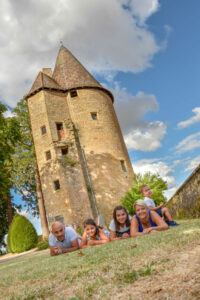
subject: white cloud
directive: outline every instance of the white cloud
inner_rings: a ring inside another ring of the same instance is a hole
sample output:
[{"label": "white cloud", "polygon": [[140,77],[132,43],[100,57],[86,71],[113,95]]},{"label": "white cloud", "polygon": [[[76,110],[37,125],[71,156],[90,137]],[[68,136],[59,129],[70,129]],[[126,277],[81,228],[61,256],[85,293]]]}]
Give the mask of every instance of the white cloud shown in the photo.
[{"label": "white cloud", "polygon": [[13,115],[12,111],[8,109],[8,110],[3,113],[3,114],[5,118],[12,117],[13,117]]},{"label": "white cloud", "polygon": [[153,35],[145,24],[138,24],[137,18],[144,21],[153,13],[158,9],[158,1],[154,0],[142,0],[138,1],[134,0],[130,1],[130,5],[131,9],[126,9],[121,5],[128,1],[104,0],[76,0],[72,1],[54,0],[29,1],[21,0],[16,1],[12,0],[2,0],[0,3],[0,25],[1,29],[0,38],[0,100],[13,107],[16,103],[24,94],[28,92],[38,72],[44,67],[53,67],[54,65],[60,41],[73,52],[76,57],[92,72],[116,72],[121,71],[140,72],[151,66],[151,59],[160,49]]},{"label": "white cloud", "polygon": [[113,92],[115,99],[115,108],[124,137],[126,144],[129,149],[133,149],[145,151],[153,151],[162,146],[160,142],[164,136],[166,132],[166,124],[160,121],[155,121],[149,123],[143,119],[146,113],[150,111],[158,111],[159,106],[157,101],[155,95],[151,94],[144,94],[143,92],[139,92],[134,96],[126,92],[126,90],[120,88],[117,83]]},{"label": "white cloud", "polygon": [[189,161],[188,165],[187,166],[184,170],[184,172],[193,171],[200,163],[200,155],[196,157]]},{"label": "white cloud", "polygon": [[175,167],[182,164],[182,160],[174,160],[173,163],[173,167]]},{"label": "white cloud", "polygon": [[157,121],[148,124],[145,130],[140,130],[138,129],[134,130],[125,136],[125,142],[128,148],[128,149],[132,149],[139,150],[146,152],[153,151],[161,147],[161,143],[160,140],[162,140],[166,132],[166,126],[163,122]]},{"label": "white cloud", "polygon": [[149,16],[156,12],[159,8],[159,1],[157,0],[119,0],[121,3],[125,5],[130,9],[133,16],[137,17],[140,23],[144,23]]},{"label": "white cloud", "polygon": [[115,98],[115,102],[114,104],[116,112],[119,118],[120,125],[124,134],[128,133],[133,129],[140,128],[145,129],[148,123],[142,119],[147,112],[152,111],[157,112],[159,107],[158,103],[154,94],[144,94],[143,92],[139,92],[134,96],[126,92],[126,90],[120,88],[118,84],[116,84],[115,89],[111,92],[113,92]]},{"label": "white cloud", "polygon": [[158,159],[141,159],[143,160],[136,161],[133,165],[133,169],[135,173],[145,174],[146,172],[150,172],[153,174],[158,174],[160,175],[162,179],[166,181],[168,186],[168,190],[164,192],[164,194],[167,198],[168,199],[172,196],[178,187],[178,184],[177,184],[173,175],[174,174],[174,170],[165,162],[161,161]]},{"label": "white cloud", "polygon": [[197,107],[192,110],[192,111],[195,115],[187,120],[185,121],[180,122],[177,124],[178,128],[184,128],[189,126],[195,123],[200,122],[200,107]]},{"label": "white cloud", "polygon": [[180,142],[178,144],[175,148],[177,154],[182,154],[180,153],[191,151],[195,149],[200,147],[200,132],[193,134],[187,137]]}]

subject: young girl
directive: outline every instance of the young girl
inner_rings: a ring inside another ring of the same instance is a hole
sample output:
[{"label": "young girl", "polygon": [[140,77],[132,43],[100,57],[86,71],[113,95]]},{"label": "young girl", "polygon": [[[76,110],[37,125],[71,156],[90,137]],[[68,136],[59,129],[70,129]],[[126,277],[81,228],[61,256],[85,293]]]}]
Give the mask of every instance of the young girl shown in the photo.
[{"label": "young girl", "polygon": [[111,222],[109,227],[110,231],[110,240],[113,241],[121,239],[129,238],[130,236],[130,224],[131,218],[128,214],[127,209],[122,206],[116,206],[113,212],[113,219]]},{"label": "young girl", "polygon": [[103,244],[109,242],[109,238],[107,234],[97,226],[93,219],[89,219],[84,222],[84,232],[83,234],[80,248],[86,248],[91,246]]}]

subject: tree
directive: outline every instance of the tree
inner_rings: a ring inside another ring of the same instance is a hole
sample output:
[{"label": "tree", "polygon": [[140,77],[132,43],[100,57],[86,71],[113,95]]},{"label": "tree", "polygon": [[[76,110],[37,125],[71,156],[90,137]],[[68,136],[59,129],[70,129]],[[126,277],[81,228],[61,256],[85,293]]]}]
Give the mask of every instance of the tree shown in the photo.
[{"label": "tree", "polygon": [[32,140],[31,128],[29,116],[28,111],[28,107],[24,98],[18,102],[16,107],[13,111],[14,115],[20,129],[21,140],[17,143],[15,147],[15,151],[12,158],[13,160],[13,168],[12,177],[13,187],[16,193],[18,193],[21,195],[27,209],[30,210],[33,215],[38,215],[38,206],[37,199],[36,186],[35,169],[36,161],[34,153],[34,146]]},{"label": "tree", "polygon": [[166,203],[166,199],[164,196],[162,191],[167,190],[167,183],[158,175],[160,174],[151,174],[149,171],[142,176],[141,174],[135,174],[135,178],[132,187],[127,191],[125,195],[121,200],[122,205],[128,210],[131,215],[132,215],[134,214],[134,210],[133,205],[136,200],[140,199],[144,199],[140,191],[140,186],[143,184],[148,184],[152,191],[152,198],[157,206],[162,202]]},{"label": "tree", "polygon": [[49,235],[48,225],[46,217],[44,202],[38,168],[35,156],[35,151],[32,136],[31,125],[29,115],[28,106],[24,97],[23,99],[18,102],[16,107],[13,111],[16,119],[20,128],[21,140],[17,143],[15,148],[15,152],[13,156],[13,168],[12,179],[14,188],[17,193],[21,194],[23,200],[28,210],[30,210],[33,215],[37,215],[40,213],[43,236],[46,237]]},{"label": "tree", "polygon": [[10,221],[11,223],[13,208],[14,210],[11,200],[10,189],[12,186],[11,176],[12,164],[12,156],[14,152],[15,143],[20,140],[20,137],[18,124],[15,118],[5,118],[4,113],[8,109],[0,102],[0,247],[3,243],[3,237],[7,232]]}]

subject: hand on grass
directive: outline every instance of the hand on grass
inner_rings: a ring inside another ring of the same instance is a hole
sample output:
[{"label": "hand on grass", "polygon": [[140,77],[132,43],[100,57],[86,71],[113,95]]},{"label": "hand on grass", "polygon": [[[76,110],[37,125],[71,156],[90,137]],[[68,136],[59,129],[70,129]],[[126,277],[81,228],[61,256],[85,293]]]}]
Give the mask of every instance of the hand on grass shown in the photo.
[{"label": "hand on grass", "polygon": [[150,228],[146,228],[142,231],[146,234],[147,234],[151,233],[154,229],[151,227]]},{"label": "hand on grass", "polygon": [[130,238],[128,237],[131,236],[127,233],[125,233],[122,235],[122,239]]},{"label": "hand on grass", "polygon": [[54,248],[54,252],[57,256],[58,255],[62,253],[62,248],[58,246],[55,246]]},{"label": "hand on grass", "polygon": [[158,231],[154,229],[153,229],[148,233],[152,234],[150,233],[157,233]]},{"label": "hand on grass", "polygon": [[95,241],[94,240],[90,240],[89,242],[88,240],[88,245],[91,246],[95,245]]}]

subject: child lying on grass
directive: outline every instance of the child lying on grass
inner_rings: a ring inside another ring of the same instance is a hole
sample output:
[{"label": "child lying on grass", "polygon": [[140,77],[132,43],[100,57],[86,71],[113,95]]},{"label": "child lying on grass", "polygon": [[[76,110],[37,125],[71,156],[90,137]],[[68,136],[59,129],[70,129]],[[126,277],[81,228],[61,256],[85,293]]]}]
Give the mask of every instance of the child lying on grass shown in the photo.
[{"label": "child lying on grass", "polygon": [[84,232],[83,234],[80,248],[87,248],[91,246],[103,244],[104,244],[110,241],[108,234],[98,226],[96,225],[95,221],[91,219],[87,219],[84,223]]},{"label": "child lying on grass", "polygon": [[111,222],[109,227],[110,231],[110,240],[113,241],[121,239],[129,238],[130,236],[130,227],[131,215],[130,217],[125,207],[121,206],[116,206],[113,212],[113,219]]}]

